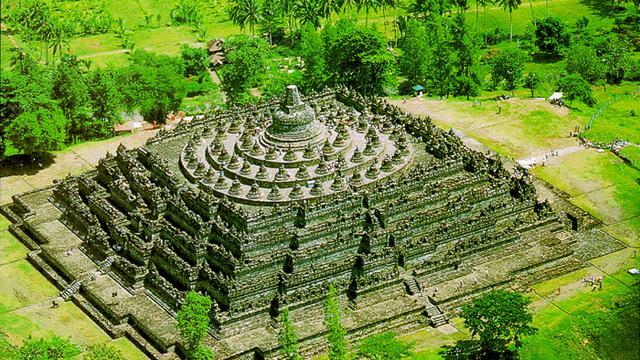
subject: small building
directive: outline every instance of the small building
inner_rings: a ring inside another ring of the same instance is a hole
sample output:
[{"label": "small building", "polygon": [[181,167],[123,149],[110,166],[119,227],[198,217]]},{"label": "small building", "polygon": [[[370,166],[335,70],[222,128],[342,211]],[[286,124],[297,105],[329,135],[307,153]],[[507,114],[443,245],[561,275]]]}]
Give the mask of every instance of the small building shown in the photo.
[{"label": "small building", "polygon": [[414,90],[414,95],[417,96],[422,96],[425,89],[422,85],[416,85],[412,87],[413,92]]},{"label": "small building", "polygon": [[563,99],[563,93],[561,92],[554,92],[548,99],[549,103],[556,105],[562,105],[564,104]]}]

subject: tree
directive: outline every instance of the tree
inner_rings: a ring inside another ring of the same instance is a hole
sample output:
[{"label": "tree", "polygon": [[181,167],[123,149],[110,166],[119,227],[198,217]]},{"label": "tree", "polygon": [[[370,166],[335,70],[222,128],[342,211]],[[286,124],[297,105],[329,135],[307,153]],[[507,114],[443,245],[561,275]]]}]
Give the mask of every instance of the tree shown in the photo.
[{"label": "tree", "polygon": [[430,86],[435,94],[448,97],[451,92],[454,73],[455,58],[454,47],[452,43],[452,33],[449,20],[441,16],[433,18],[430,24],[433,33],[431,36],[432,40],[432,55],[430,67],[431,71]]},{"label": "tree", "polygon": [[64,143],[66,136],[67,119],[59,108],[51,110],[44,108],[39,109],[22,113],[10,122],[5,131],[4,137],[11,141],[12,145],[16,148],[27,154],[36,155],[59,149]]},{"label": "tree", "polygon": [[204,296],[192,291],[186,294],[185,300],[177,314],[177,327],[185,341],[187,358],[200,360],[209,359],[213,359],[213,354],[210,349],[203,346],[202,342],[206,336],[210,319],[209,314],[211,310],[212,302],[208,296]]},{"label": "tree", "polygon": [[454,77],[453,90],[455,95],[465,95],[467,99],[478,94],[481,83],[481,79],[479,75],[480,71],[478,61],[479,45],[476,41],[477,38],[471,36],[465,23],[465,18],[463,14],[457,14],[454,19],[453,28],[453,47],[457,50],[455,78]]},{"label": "tree", "polygon": [[569,36],[566,27],[559,17],[547,17],[537,22],[535,30],[536,39],[535,43],[541,51],[555,57],[558,56],[563,48],[569,46]]},{"label": "tree", "polygon": [[357,0],[356,2],[358,11],[360,11],[363,7],[365,10],[365,26],[368,26],[368,19],[370,10],[376,10],[381,4],[380,5],[380,0]]},{"label": "tree", "polygon": [[429,44],[429,38],[424,24],[415,20],[410,20],[407,24],[404,36],[399,43],[399,48],[402,50],[398,59],[398,65],[400,74],[407,78],[407,85],[403,86],[406,92],[411,87],[417,85],[425,86],[431,70],[430,65],[432,54]]},{"label": "tree", "polygon": [[329,360],[346,360],[347,352],[346,339],[345,341],[346,332],[342,326],[341,321],[341,314],[339,297],[337,296],[335,287],[330,285],[327,297],[324,303],[324,322],[328,329],[329,353]]},{"label": "tree", "polygon": [[304,62],[303,77],[303,88],[308,91],[311,90],[319,90],[325,86],[327,79],[327,72],[324,57],[324,44],[320,35],[312,26],[308,25],[302,29],[301,35],[300,54]]},{"label": "tree", "polygon": [[281,349],[282,354],[285,360],[302,360],[302,357],[299,355],[298,350],[297,339],[294,327],[289,317],[289,311],[286,307],[281,314],[281,330],[279,338]]},{"label": "tree", "polygon": [[595,100],[593,97],[593,92],[591,87],[586,80],[582,78],[579,74],[569,74],[559,79],[557,86],[558,90],[563,92],[563,97],[572,102],[576,99],[580,100],[589,106],[595,105]]},{"label": "tree", "polygon": [[125,359],[121,351],[111,346],[103,344],[97,344],[89,347],[83,354],[82,360],[123,360]]},{"label": "tree", "polygon": [[261,74],[265,71],[266,65],[266,61],[269,56],[269,50],[267,42],[261,38],[249,37],[243,35],[229,38],[224,45],[226,58],[226,62],[221,68],[219,72],[222,79],[222,84],[226,93],[232,101],[239,102],[248,96],[248,89],[257,84]]},{"label": "tree", "polygon": [[44,71],[39,64],[34,63],[32,67],[22,69],[25,74],[14,71],[3,71],[0,80],[0,157],[4,155],[6,149],[5,142],[8,127],[11,122],[23,113],[35,111],[39,109],[52,110],[60,111],[56,102],[50,99],[50,83],[45,75]]},{"label": "tree", "polygon": [[229,8],[229,15],[231,20],[243,30],[248,25],[251,34],[253,35],[255,25],[259,23],[262,15],[260,9],[260,5],[258,0],[233,0]]},{"label": "tree", "polygon": [[353,88],[366,96],[383,93],[384,87],[390,80],[391,71],[395,59],[387,49],[387,44],[382,34],[372,29],[356,27],[353,21],[341,20],[334,26],[329,26],[324,29],[322,35],[325,46],[325,61],[333,83],[342,84]]},{"label": "tree", "polygon": [[321,19],[323,10],[322,7],[322,1],[316,0],[297,0],[294,4],[294,9],[296,16],[300,23],[304,25],[308,24],[313,25],[314,29],[318,29],[321,25]]},{"label": "tree", "polygon": [[185,77],[188,77],[196,75],[200,75],[207,72],[210,64],[209,56],[205,48],[194,48],[185,44],[180,47],[181,56],[184,66],[184,72]]},{"label": "tree", "polygon": [[597,54],[594,48],[585,44],[577,43],[571,45],[564,54],[566,65],[565,67],[568,73],[576,73],[583,77],[584,79],[593,84],[605,78],[606,66]]},{"label": "tree", "polygon": [[358,347],[357,356],[358,359],[378,360],[397,360],[411,357],[413,354],[413,344],[403,342],[397,339],[395,333],[391,332],[385,332],[379,334],[370,336],[362,340]]},{"label": "tree", "polygon": [[464,320],[465,327],[469,329],[473,337],[479,337],[480,347],[487,357],[506,353],[512,344],[515,348],[516,353],[521,346],[523,337],[533,334],[538,330],[530,326],[533,317],[527,307],[532,301],[518,293],[502,290],[496,290],[475,299],[469,304],[462,307],[461,316]]},{"label": "tree", "polygon": [[534,97],[534,93],[535,89],[539,86],[540,80],[537,74],[535,73],[528,73],[525,77],[525,87],[529,89],[530,89],[532,99]]},{"label": "tree", "polygon": [[120,119],[119,111],[121,98],[116,84],[117,80],[116,70],[110,69],[100,68],[88,74],[86,82],[92,111],[90,121],[82,126],[81,132],[85,138],[103,138],[113,135],[115,125]]},{"label": "tree", "polygon": [[68,142],[74,143],[81,131],[82,127],[81,120],[86,119],[90,111],[88,104],[89,100],[88,92],[83,73],[81,72],[78,60],[75,55],[66,55],[62,57],[59,65],[54,72],[51,98],[58,101],[61,108],[69,122],[69,126],[68,133],[69,137]]},{"label": "tree", "polygon": [[118,76],[123,107],[127,110],[131,111],[137,108],[147,121],[162,123],[166,120],[166,115],[171,111],[177,111],[186,93],[186,87],[183,75],[184,67],[180,58],[154,54],[137,49],[131,56],[132,65],[121,69]]},{"label": "tree", "polygon": [[608,83],[613,84],[619,84],[624,78],[625,69],[630,61],[631,54],[627,44],[623,41],[619,40],[617,36],[610,36],[596,45],[596,51],[605,66],[605,76]]},{"label": "tree", "polygon": [[80,354],[80,348],[69,340],[71,339],[63,339],[55,335],[52,339],[34,339],[30,337],[25,340],[23,345],[20,349],[19,354],[20,359],[54,360],[64,360],[73,359]]},{"label": "tree", "polygon": [[517,82],[521,79],[523,72],[524,64],[528,59],[528,55],[523,51],[515,47],[508,47],[508,48],[498,51],[497,54],[490,58],[489,62],[491,66],[491,74],[493,85],[496,86],[502,81],[506,82],[504,88],[507,90],[511,90],[515,89]]},{"label": "tree", "polygon": [[486,24],[486,6],[493,3],[493,1],[491,0],[476,0],[476,21],[475,28],[476,32],[478,30],[479,18],[479,6],[482,6],[484,14],[483,14],[485,26]]},{"label": "tree", "polygon": [[510,41],[512,41],[513,29],[512,15],[512,11],[518,8],[518,7],[521,3],[521,0],[498,0],[497,2],[504,10],[508,10],[509,12],[510,35]]},{"label": "tree", "polygon": [[279,0],[264,0],[262,5],[261,12],[261,31],[267,33],[269,37],[269,45],[273,45],[274,41],[274,34],[279,33],[284,34],[282,13],[282,9],[280,7],[281,4]]}]

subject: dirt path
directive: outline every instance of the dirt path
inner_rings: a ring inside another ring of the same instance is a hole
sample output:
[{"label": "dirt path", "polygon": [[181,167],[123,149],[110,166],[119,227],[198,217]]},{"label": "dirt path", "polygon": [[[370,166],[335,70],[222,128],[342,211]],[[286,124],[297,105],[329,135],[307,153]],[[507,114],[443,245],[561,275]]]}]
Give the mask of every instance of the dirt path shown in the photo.
[{"label": "dirt path", "polygon": [[78,56],[78,59],[83,59],[96,57],[108,55],[121,54],[126,54],[130,52],[130,50],[128,49],[119,49],[117,50],[107,51],[88,54]]},{"label": "dirt path", "polygon": [[541,155],[538,155],[527,158],[516,160],[516,162],[525,168],[529,169],[535,166],[543,164],[547,161],[549,161],[581,150],[585,147],[575,145],[577,146],[573,146],[551,151]]}]

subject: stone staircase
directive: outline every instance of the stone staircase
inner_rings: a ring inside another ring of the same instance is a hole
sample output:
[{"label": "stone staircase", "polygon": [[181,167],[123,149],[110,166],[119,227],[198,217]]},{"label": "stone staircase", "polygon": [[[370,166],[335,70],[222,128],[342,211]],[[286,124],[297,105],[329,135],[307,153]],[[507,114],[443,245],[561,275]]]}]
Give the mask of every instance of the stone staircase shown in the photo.
[{"label": "stone staircase", "polygon": [[420,295],[421,293],[421,289],[415,277],[411,276],[407,276],[403,279],[405,287],[405,288],[408,294],[411,295]]},{"label": "stone staircase", "polygon": [[424,308],[426,315],[429,319],[430,322],[433,327],[438,327],[447,324],[448,320],[445,314],[443,314],[441,310],[429,300],[428,296],[424,295],[422,297],[425,303],[425,308]]},{"label": "stone staircase", "polygon": [[66,288],[62,291],[61,290],[60,296],[63,300],[67,301],[69,299],[80,289],[81,283],[80,281],[76,280],[75,280]]},{"label": "stone staircase", "polygon": [[[86,272],[80,279],[74,281],[68,286],[60,292],[60,296],[65,301],[69,300],[74,294],[78,292],[83,282],[94,280],[95,276],[94,271]],[[98,271],[103,274],[107,272],[114,261],[113,257],[108,257],[98,265],[97,270]]]},{"label": "stone staircase", "polygon": [[424,304],[424,313],[433,327],[438,327],[448,323],[448,319],[444,313],[434,304],[430,300],[428,296],[422,292],[420,284],[414,276],[407,275],[403,278],[405,289],[409,295],[416,298],[420,302]]}]

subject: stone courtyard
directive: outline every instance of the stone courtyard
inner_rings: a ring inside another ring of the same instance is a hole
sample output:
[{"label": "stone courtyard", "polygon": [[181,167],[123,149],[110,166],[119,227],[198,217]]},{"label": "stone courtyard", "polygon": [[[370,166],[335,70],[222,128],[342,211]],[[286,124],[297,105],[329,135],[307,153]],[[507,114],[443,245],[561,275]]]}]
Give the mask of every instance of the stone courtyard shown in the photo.
[{"label": "stone courtyard", "polygon": [[454,133],[437,129],[429,119],[410,116],[380,99],[367,99],[342,88],[302,98],[293,85],[281,101],[210,115],[161,132],[140,148],[127,150],[123,147],[102,159],[96,169],[79,176],[70,176],[50,187],[13,197],[13,203],[1,209],[15,224],[10,228],[31,250],[29,257],[61,290],[62,297],[74,301],[114,337],[127,335],[153,358],[172,358],[180,349],[174,316],[187,291],[196,289],[215,300],[209,342],[220,358],[271,358],[277,356],[278,314],[284,306],[290,308],[304,353],[310,356],[323,350],[322,300],[330,283],[342,292],[345,325],[352,340],[391,328],[402,333],[427,325],[442,326],[459,305],[490,289],[508,287],[524,289],[531,284],[579,268],[588,260],[623,247],[599,229],[600,222],[565,200],[561,192],[532,179],[524,169],[506,170],[499,158],[466,148]]}]

